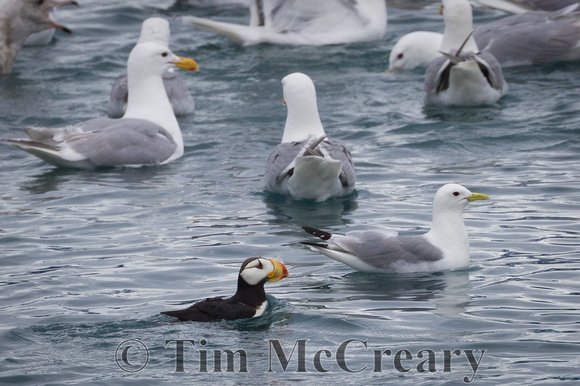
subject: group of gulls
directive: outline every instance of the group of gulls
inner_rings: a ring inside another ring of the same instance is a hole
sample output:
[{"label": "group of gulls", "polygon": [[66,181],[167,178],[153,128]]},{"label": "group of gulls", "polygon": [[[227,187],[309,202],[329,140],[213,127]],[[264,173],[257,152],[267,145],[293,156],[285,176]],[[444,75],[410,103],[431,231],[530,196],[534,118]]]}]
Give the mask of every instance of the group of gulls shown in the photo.
[{"label": "group of gulls", "polygon": [[[108,108],[109,117],[99,118],[61,128],[26,128],[27,139],[3,139],[57,167],[89,169],[101,167],[163,165],[180,158],[185,149],[176,115],[192,113],[194,100],[174,69],[199,70],[194,59],[178,57],[169,50],[169,22],[163,18],[153,17],[143,21],[140,38],[128,57],[126,74],[119,75],[112,88]],[[577,59],[580,33],[579,3],[569,1],[558,10],[531,10],[536,1],[479,0],[489,6],[509,5],[512,12],[527,11],[472,30],[472,7],[467,0],[443,0],[441,8],[445,23],[443,34],[420,30],[401,38],[391,52],[389,71],[405,70],[422,66],[427,67],[425,78],[426,103],[449,105],[474,105],[495,103],[508,89],[500,66]],[[423,235],[404,236],[379,230],[353,231],[340,235],[305,226],[305,231],[319,238],[321,242],[304,242],[307,246],[358,271],[373,272],[429,272],[466,267],[469,262],[469,241],[462,217],[465,206],[471,201],[488,199],[488,195],[471,192],[459,184],[446,184],[435,193],[431,229]],[[356,178],[352,155],[342,141],[327,137],[319,116],[314,82],[304,73],[292,73],[282,79],[283,98],[287,108],[287,117],[281,143],[272,150],[266,162],[264,185],[267,191],[286,195],[296,200],[306,199],[323,202],[330,198],[346,196],[353,192]],[[245,26],[186,16],[185,21],[201,28],[219,33],[239,44],[273,43],[321,45],[380,39],[385,33],[387,21],[385,0],[230,0],[251,9],[250,25]],[[229,299],[207,299],[184,310],[163,312],[182,320],[204,321],[247,318],[262,315],[267,305],[264,284],[288,277],[286,266],[274,259],[249,258],[240,267],[237,292]],[[55,28],[71,32],[54,20],[54,7],[78,4],[69,0],[0,0],[0,72],[10,73],[17,53],[28,36],[43,30]]]}]

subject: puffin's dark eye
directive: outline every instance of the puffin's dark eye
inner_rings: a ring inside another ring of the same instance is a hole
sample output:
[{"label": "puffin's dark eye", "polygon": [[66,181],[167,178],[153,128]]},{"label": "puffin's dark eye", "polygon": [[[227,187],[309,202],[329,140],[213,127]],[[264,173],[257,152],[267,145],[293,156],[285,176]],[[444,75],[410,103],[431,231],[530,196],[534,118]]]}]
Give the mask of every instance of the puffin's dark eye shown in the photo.
[{"label": "puffin's dark eye", "polygon": [[454,197],[455,196],[459,196],[459,192],[453,192]]},{"label": "puffin's dark eye", "polygon": [[258,261],[258,265],[257,268],[260,269],[264,268],[263,267],[262,263],[259,259]]},{"label": "puffin's dark eye", "polygon": [[163,57],[167,57],[168,55],[168,53],[166,52],[164,52],[160,55]]},{"label": "puffin's dark eye", "polygon": [[402,59],[403,57],[403,53],[400,53],[397,55],[397,59]]},{"label": "puffin's dark eye", "polygon": [[42,5],[44,2],[44,0],[38,0],[38,5]]}]

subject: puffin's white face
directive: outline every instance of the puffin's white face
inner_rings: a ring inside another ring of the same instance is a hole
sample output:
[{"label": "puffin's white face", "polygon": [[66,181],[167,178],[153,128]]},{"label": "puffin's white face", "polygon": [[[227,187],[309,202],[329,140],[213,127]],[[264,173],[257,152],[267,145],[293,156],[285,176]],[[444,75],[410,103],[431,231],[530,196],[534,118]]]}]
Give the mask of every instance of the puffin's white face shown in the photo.
[{"label": "puffin's white face", "polygon": [[247,264],[243,268],[239,274],[245,282],[251,285],[255,285],[267,279],[267,281],[277,281],[288,276],[288,272],[285,266],[275,259],[255,258]]},{"label": "puffin's white face", "polygon": [[447,184],[440,188],[437,192],[434,199],[434,211],[442,212],[445,211],[462,211],[465,206],[471,201],[478,200],[486,200],[490,198],[487,195],[478,193],[473,193],[461,185],[455,184]]}]

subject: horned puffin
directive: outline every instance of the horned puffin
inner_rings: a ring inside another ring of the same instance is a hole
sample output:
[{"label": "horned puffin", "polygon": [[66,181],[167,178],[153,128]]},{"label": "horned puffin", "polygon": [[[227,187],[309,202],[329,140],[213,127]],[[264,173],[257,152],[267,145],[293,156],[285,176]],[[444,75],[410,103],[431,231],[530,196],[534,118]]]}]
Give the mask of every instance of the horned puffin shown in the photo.
[{"label": "horned puffin", "polygon": [[253,257],[245,260],[241,266],[239,273],[237,291],[232,297],[226,299],[217,297],[203,300],[183,310],[160,312],[163,314],[175,317],[182,321],[191,321],[206,322],[220,320],[233,320],[261,316],[267,307],[267,299],[264,287],[264,283],[278,281],[288,276],[288,270],[282,263],[275,259],[270,259],[259,257]]}]

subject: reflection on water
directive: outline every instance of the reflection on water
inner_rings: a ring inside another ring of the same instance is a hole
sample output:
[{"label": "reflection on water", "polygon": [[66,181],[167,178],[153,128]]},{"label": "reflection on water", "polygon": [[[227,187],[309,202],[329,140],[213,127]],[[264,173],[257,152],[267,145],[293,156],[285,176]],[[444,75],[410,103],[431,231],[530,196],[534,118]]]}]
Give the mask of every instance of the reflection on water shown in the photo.
[{"label": "reflection on water", "polygon": [[265,192],[263,201],[269,210],[268,213],[274,217],[269,221],[271,225],[291,227],[295,226],[299,228],[306,225],[318,228],[323,228],[348,223],[344,216],[352,214],[358,207],[356,190],[348,196],[330,199],[322,203],[318,203],[312,200],[293,200],[288,197],[276,194]]}]

